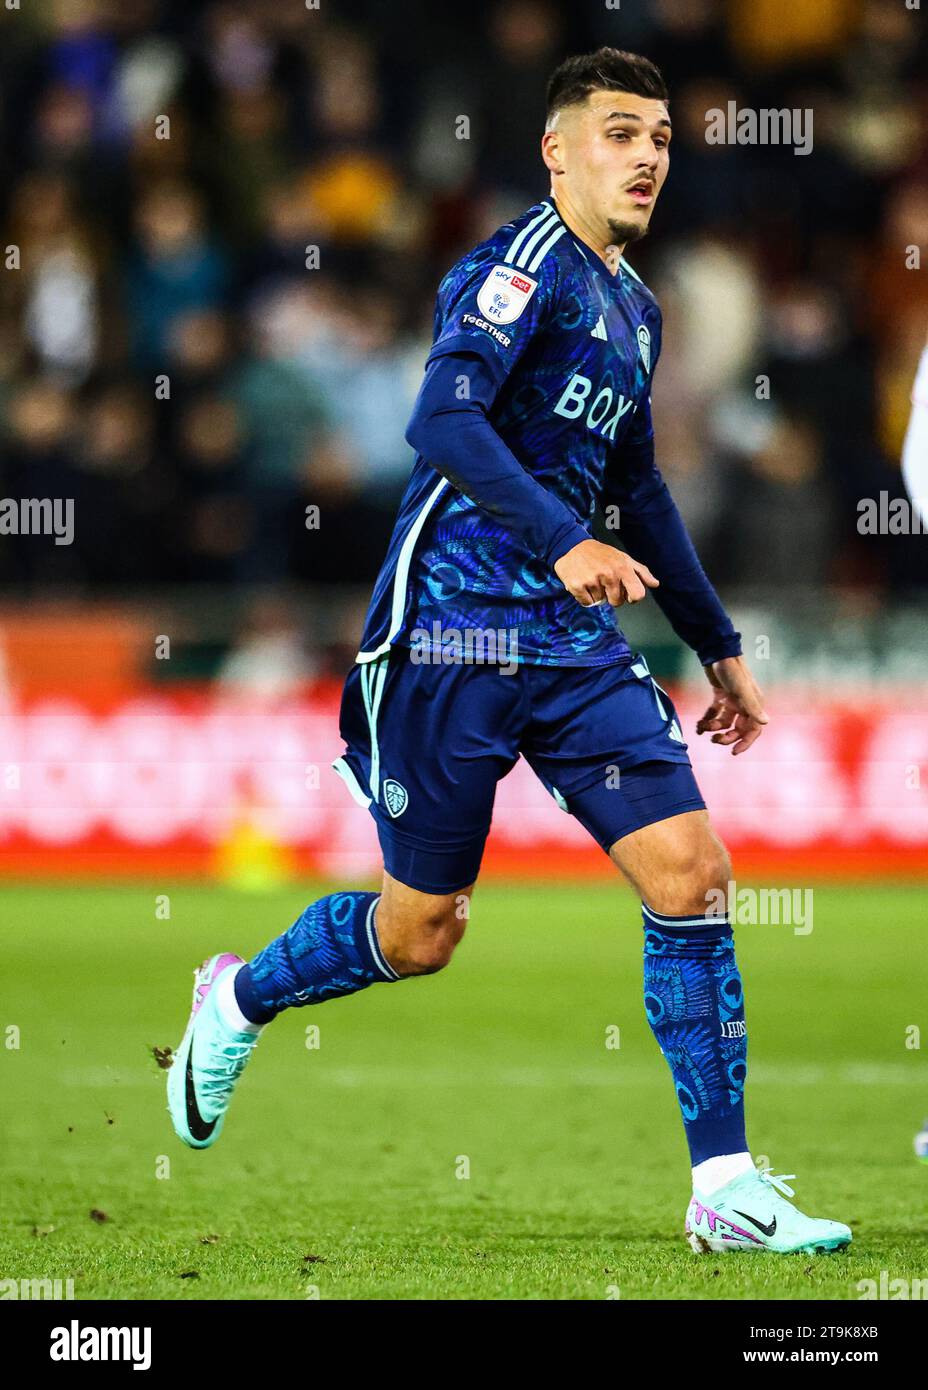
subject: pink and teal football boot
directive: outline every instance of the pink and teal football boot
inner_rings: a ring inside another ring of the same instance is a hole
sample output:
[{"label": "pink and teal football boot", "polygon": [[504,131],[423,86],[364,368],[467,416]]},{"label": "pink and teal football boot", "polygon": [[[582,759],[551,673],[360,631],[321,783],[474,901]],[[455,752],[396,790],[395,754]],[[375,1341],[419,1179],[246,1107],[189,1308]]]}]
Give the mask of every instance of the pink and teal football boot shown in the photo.
[{"label": "pink and teal football boot", "polygon": [[167,1085],[168,1108],[175,1131],[182,1141],[193,1148],[208,1148],[218,1139],[233,1090],[258,1040],[258,1033],[237,1032],[224,1022],[217,1007],[215,986],[223,972],[245,964],[240,956],[222,952],[207,960],[195,973],[192,1009],[186,1031],[168,1072]]},{"label": "pink and teal football boot", "polygon": [[796,1175],[774,1176],[769,1169],[747,1171],[709,1196],[693,1195],[686,1215],[685,1236],[696,1253],[720,1253],[733,1250],[770,1251],[781,1254],[830,1252],[846,1247],[853,1237],[850,1228],[835,1221],[808,1217],[784,1198],[795,1195],[786,1180]]}]

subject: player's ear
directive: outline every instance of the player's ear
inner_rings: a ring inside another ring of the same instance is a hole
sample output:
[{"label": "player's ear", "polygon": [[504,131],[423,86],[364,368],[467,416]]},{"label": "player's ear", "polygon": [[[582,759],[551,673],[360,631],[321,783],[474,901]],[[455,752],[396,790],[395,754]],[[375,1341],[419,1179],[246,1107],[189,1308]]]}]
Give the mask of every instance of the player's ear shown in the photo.
[{"label": "player's ear", "polygon": [[552,174],[562,174],[564,170],[562,159],[562,140],[559,130],[546,130],[543,135],[541,145],[542,155],[545,165]]}]

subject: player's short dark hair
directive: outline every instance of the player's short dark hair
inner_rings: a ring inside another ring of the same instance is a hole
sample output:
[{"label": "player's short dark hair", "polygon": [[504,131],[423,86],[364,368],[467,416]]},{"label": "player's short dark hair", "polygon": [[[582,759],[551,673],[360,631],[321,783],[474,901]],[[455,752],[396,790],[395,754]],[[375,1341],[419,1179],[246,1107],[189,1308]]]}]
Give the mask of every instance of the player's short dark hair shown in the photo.
[{"label": "player's short dark hair", "polygon": [[584,102],[592,91],[622,91],[667,102],[669,93],[658,67],[648,59],[640,55],[610,47],[602,47],[594,52],[570,57],[559,65],[548,82],[546,120],[550,121],[553,114],[564,107]]}]

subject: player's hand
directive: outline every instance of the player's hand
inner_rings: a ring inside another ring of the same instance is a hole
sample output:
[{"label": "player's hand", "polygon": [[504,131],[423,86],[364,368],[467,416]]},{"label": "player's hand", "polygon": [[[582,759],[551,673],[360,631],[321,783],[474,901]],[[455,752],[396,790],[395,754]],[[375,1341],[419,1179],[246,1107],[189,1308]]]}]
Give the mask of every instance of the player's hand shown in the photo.
[{"label": "player's hand", "polygon": [[638,602],[646,596],[647,589],[658,587],[659,582],[645,565],[609,545],[591,539],[580,543],[564,554],[554,565],[555,573],[574,598],[583,606],[594,606],[607,600],[614,607]]},{"label": "player's hand", "polygon": [[712,743],[725,745],[735,744],[731,751],[736,755],[745,751],[756,741],[769,719],[763,707],[762,694],[743,658],[738,656],[719,660],[704,668],[713,691],[713,700],[706,712],[696,725],[697,734],[713,731]]}]

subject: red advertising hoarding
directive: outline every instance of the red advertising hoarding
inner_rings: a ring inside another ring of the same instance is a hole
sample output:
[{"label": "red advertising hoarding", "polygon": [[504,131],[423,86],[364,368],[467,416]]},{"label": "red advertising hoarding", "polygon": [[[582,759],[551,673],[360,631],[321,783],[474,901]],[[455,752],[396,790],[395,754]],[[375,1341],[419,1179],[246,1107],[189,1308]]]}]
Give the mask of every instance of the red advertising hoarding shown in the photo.
[{"label": "red advertising hoarding", "polygon": [[[171,696],[153,692],[94,708],[71,696],[34,700],[0,713],[0,873],[61,875],[216,874],[239,852],[265,854],[272,848],[293,872],[359,876],[377,870],[379,849],[370,815],[353,801],[330,764],[342,751],[337,728],[338,691],[323,686],[274,708],[218,700],[213,689],[189,689]],[[716,826],[732,851],[740,876],[789,865],[796,873],[928,874],[928,693],[845,703],[785,695],[769,699],[773,720],[756,747],[740,758],[691,734],[702,703],[684,696],[677,701],[696,771]],[[485,873],[536,876],[612,873],[607,859],[572,818],[560,811],[523,762],[500,784]]]}]

